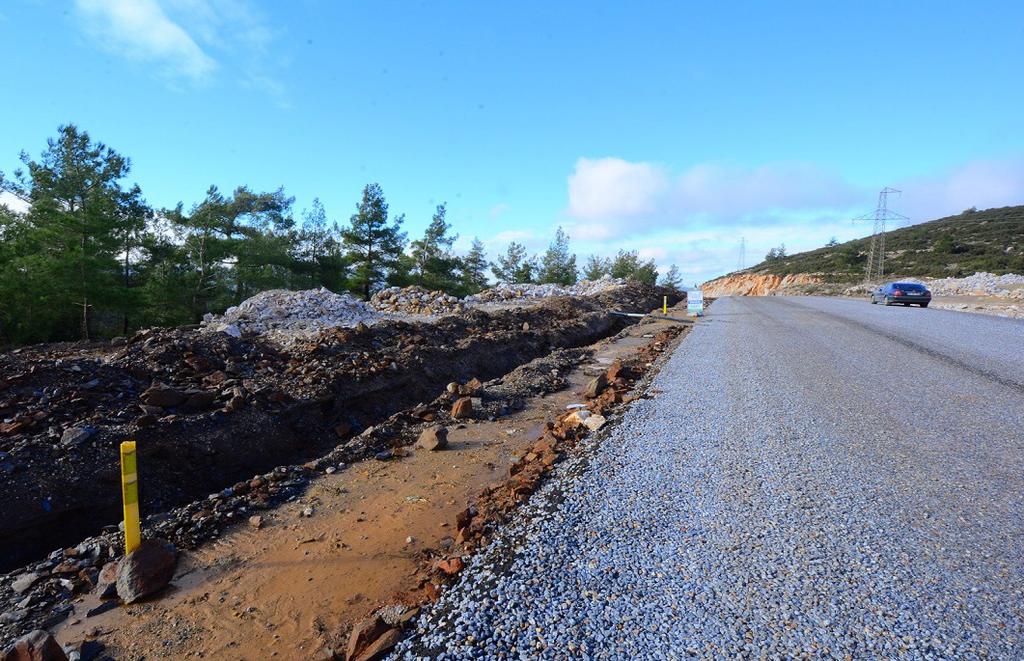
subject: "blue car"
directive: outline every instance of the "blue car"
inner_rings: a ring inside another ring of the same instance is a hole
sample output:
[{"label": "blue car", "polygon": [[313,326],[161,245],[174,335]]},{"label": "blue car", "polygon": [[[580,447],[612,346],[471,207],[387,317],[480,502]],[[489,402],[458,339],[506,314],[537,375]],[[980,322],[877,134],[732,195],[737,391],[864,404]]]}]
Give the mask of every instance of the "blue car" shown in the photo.
[{"label": "blue car", "polygon": [[908,306],[915,303],[925,309],[931,301],[931,293],[923,284],[913,283],[890,282],[879,287],[871,296],[871,304],[881,303],[887,306],[897,304]]}]

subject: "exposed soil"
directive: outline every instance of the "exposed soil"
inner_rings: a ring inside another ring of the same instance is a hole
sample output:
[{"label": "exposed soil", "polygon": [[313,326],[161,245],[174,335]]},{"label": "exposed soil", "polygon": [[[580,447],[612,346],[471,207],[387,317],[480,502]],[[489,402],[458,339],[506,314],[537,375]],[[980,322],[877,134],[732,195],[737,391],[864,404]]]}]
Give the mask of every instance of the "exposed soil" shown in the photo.
[{"label": "exposed soil", "polygon": [[[553,352],[483,385],[478,417],[459,422],[449,418],[443,409],[460,394],[441,396],[426,405],[398,413],[361,437],[372,437],[380,427],[399,439],[389,461],[366,460],[336,470],[336,454],[315,463],[308,488],[291,501],[261,512],[262,528],[241,523],[182,557],[172,588],[156,601],[123,607],[86,618],[83,613],[100,603],[93,594],[80,601],[58,635],[62,643],[98,636],[114,659],[193,657],[233,659],[328,658],[324,650],[343,650],[352,624],[383,606],[398,605],[397,613],[431,598],[464,556],[485,541],[487,533],[524,500],[562,452],[569,451],[578,433],[564,422],[568,405],[588,402],[591,410],[608,413],[623,400],[622,393],[661,352],[670,349],[683,327],[668,321],[643,321],[589,348]],[[449,449],[401,451],[403,444],[425,426],[424,417],[448,424]],[[592,379],[617,363],[618,380],[596,399],[584,400],[582,393]]]}]

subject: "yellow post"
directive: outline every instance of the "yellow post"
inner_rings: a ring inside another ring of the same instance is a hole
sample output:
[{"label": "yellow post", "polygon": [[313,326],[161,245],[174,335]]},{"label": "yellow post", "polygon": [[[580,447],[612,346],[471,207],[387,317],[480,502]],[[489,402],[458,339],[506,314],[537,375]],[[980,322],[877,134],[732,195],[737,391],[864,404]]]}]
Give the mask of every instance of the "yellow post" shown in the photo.
[{"label": "yellow post", "polygon": [[132,553],[140,544],[140,513],[139,509],[136,446],[136,441],[126,441],[121,443],[120,450],[125,544],[125,554]]},{"label": "yellow post", "polygon": [[667,315],[667,296],[663,296],[663,314]]}]

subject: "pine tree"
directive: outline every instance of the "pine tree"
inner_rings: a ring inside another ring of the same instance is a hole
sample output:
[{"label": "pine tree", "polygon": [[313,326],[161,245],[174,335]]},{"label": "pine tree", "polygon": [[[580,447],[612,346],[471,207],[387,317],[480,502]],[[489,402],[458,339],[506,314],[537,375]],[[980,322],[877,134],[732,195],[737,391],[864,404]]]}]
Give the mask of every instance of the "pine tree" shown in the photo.
[{"label": "pine tree", "polygon": [[610,275],[612,267],[612,260],[606,257],[604,258],[594,255],[590,255],[584,268],[583,273],[584,279],[592,281]]},{"label": "pine tree", "polygon": [[342,230],[342,239],[348,251],[348,256],[355,269],[350,285],[368,301],[373,290],[384,283],[389,269],[397,264],[406,242],[406,235],[400,229],[404,217],[399,216],[392,224],[388,225],[388,207],[380,186],[376,183],[365,186],[356,214],[351,217],[350,226]]},{"label": "pine tree", "polygon": [[314,198],[311,209],[303,212],[303,223],[298,235],[298,256],[295,270],[306,277],[310,286],[327,288],[336,292],[345,289],[347,283],[348,265],[339,238],[340,230],[336,222],[329,226],[325,210],[319,198]]},{"label": "pine tree", "polygon": [[448,235],[451,225],[446,222],[446,204],[437,205],[436,211],[422,238],[411,243],[411,256],[414,263],[413,272],[415,283],[428,289],[449,292],[454,291],[458,285],[457,267],[459,262],[452,254],[452,246],[459,235]]},{"label": "pine tree", "polygon": [[511,242],[505,254],[498,257],[498,262],[491,267],[499,282],[520,284],[533,282],[536,265],[533,259],[526,259],[526,247],[516,242]]},{"label": "pine tree", "polygon": [[641,261],[637,251],[631,251],[619,250],[612,264],[610,275],[615,278],[622,278],[652,285],[657,281],[657,270],[653,259]]},{"label": "pine tree", "polygon": [[474,237],[469,253],[459,261],[460,294],[465,295],[478,293],[487,287],[489,283],[487,273],[489,267],[483,242]]},{"label": "pine tree", "polygon": [[564,285],[571,285],[576,283],[578,276],[578,272],[576,264],[576,255],[569,252],[569,236],[558,226],[555,237],[542,258],[538,279],[542,283],[552,283]]},{"label": "pine tree", "polygon": [[666,273],[662,275],[659,284],[677,291],[680,291],[681,281],[681,277],[678,269],[676,265],[672,264]]}]

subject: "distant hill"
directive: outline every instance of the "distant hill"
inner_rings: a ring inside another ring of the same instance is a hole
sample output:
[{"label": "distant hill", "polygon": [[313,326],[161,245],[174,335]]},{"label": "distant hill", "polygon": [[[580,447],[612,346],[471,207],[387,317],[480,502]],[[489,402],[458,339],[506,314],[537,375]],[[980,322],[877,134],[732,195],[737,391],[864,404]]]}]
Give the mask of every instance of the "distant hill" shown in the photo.
[{"label": "distant hill", "polygon": [[[898,277],[960,277],[983,271],[998,274],[1009,273],[1024,273],[1024,205],[980,210],[975,210],[886,232],[885,237],[885,273]],[[763,262],[737,273],[780,276],[802,274],[818,274],[825,282],[852,282],[863,278],[870,242],[869,237]]]}]

